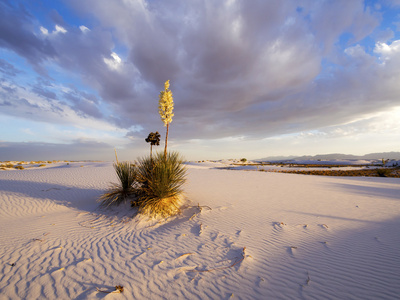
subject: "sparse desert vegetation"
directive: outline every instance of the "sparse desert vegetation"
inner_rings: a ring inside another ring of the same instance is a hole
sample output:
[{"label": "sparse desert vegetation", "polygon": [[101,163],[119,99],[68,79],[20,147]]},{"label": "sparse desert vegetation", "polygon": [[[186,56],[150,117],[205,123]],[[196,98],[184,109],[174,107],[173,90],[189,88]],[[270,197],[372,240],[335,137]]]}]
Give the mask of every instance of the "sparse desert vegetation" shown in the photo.
[{"label": "sparse desert vegetation", "polygon": [[280,170],[275,172],[284,173],[298,174],[307,175],[330,176],[347,176],[370,177],[389,177],[400,178],[400,168],[377,168],[373,169],[369,169],[349,170]]},{"label": "sparse desert vegetation", "polygon": [[174,105],[169,80],[167,80],[164,86],[164,90],[160,92],[159,99],[159,113],[162,121],[166,129],[165,146],[163,154],[160,152],[153,155],[152,147],[160,145],[160,134],[151,132],[145,140],[146,142],[150,143],[150,155],[147,157],[140,158],[133,162],[119,162],[116,151],[116,162],[114,166],[119,182],[112,185],[98,200],[102,206],[118,205],[129,200],[134,207],[137,207],[139,212],[152,217],[166,217],[174,215],[180,212],[180,206],[182,198],[182,186],[186,180],[186,168],[184,165],[184,160],[178,152],[168,152],[167,148],[169,127],[174,115],[173,112]]},{"label": "sparse desert vegetation", "polygon": [[99,202],[101,202],[101,205],[107,207],[111,205],[119,205],[125,202],[128,198],[133,196],[136,194],[136,190],[135,186],[137,182],[136,179],[136,169],[134,164],[130,162],[117,162],[113,164],[113,166],[117,176],[119,183],[113,183],[111,187],[99,198]]}]

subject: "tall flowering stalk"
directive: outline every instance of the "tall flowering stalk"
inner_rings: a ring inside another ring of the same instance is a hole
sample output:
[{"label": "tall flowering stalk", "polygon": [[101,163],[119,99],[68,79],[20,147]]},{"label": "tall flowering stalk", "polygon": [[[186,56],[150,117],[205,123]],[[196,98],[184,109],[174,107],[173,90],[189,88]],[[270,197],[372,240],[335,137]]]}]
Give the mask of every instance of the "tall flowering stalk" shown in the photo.
[{"label": "tall flowering stalk", "polygon": [[174,116],[173,111],[174,106],[172,92],[169,88],[170,84],[168,79],[165,83],[164,87],[164,91],[161,91],[159,97],[159,113],[161,118],[163,122],[166,127],[166,135],[165,142],[164,157],[166,160],[167,156],[167,145],[168,141],[169,125],[172,121],[172,117]]}]

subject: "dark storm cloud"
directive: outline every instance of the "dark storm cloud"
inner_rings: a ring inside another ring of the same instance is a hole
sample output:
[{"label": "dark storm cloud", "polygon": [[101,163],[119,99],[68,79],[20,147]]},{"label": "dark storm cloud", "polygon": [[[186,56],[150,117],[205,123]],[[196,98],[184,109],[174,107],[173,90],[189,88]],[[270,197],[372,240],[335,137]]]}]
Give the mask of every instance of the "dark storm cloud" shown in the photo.
[{"label": "dark storm cloud", "polygon": [[[158,94],[166,80],[170,78],[175,104],[175,116],[171,128],[176,138],[187,139],[193,138],[208,139],[235,136],[264,137],[345,123],[375,111],[400,105],[398,84],[400,63],[397,47],[391,52],[367,53],[358,43],[375,30],[382,18],[380,11],[368,6],[361,0],[343,1],[205,1],[129,1],[116,3],[104,0],[68,1],[76,11],[95,20],[90,30],[82,30],[76,25],[68,24],[59,12],[51,11],[52,22],[63,27],[66,31],[35,35],[32,17],[22,6],[16,7],[2,3],[4,22],[0,21],[1,38],[0,46],[15,51],[36,67],[49,59],[68,72],[78,74],[84,83],[97,91],[100,98],[91,99],[78,90],[72,89],[57,95],[51,95],[52,90],[43,84],[34,91],[45,98],[64,100],[77,114],[105,120],[124,128],[141,125],[145,133],[163,129],[157,111]],[[17,16],[21,16],[15,24],[14,39],[10,36],[11,28],[7,21]],[[106,103],[110,109],[109,116],[104,117],[99,108],[101,103]]]},{"label": "dark storm cloud", "polygon": [[[344,33],[349,35],[348,45],[356,43],[372,32],[379,24],[380,14],[360,1],[251,1],[167,1],[135,1],[115,6],[106,1],[88,1],[83,4],[76,2],[75,8],[95,15],[105,27],[115,28],[116,35],[130,50],[127,63],[136,68],[141,76],[131,82],[144,81],[153,92],[142,90],[123,102],[124,96],[118,103],[129,116],[143,125],[146,131],[151,130],[151,122],[157,121],[157,116],[150,116],[147,121],[142,116],[151,112],[151,105],[156,105],[157,95],[166,79],[171,79],[171,87],[174,93],[176,106],[175,118],[177,135],[183,138],[193,137],[194,131],[199,138],[213,138],[240,135],[246,136],[261,135],[267,136],[314,128],[347,121],[380,107],[370,93],[379,93],[379,81],[385,72],[365,73],[366,67],[356,61],[346,61],[346,55],[337,51],[337,43]],[[341,71],[328,74],[329,80],[319,78],[322,60],[329,58]],[[383,67],[374,61],[369,69],[377,71]],[[114,82],[108,81],[105,90],[113,91]],[[366,91],[360,94],[361,85]],[[392,102],[392,97],[384,102]]]}]

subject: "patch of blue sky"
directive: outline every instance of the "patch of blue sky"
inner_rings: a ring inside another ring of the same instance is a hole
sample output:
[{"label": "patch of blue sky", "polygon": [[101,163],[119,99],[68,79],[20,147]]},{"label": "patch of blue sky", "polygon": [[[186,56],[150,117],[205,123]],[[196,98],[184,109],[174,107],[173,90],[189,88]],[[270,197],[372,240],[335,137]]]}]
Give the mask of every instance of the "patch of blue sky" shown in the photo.
[{"label": "patch of blue sky", "polygon": [[322,58],[321,63],[321,70],[319,74],[315,77],[314,81],[315,81],[332,78],[334,77],[334,72],[338,70],[338,69],[342,69],[345,68],[341,65],[337,64],[333,62],[327,58]]},{"label": "patch of blue sky", "polygon": [[129,52],[129,48],[125,45],[123,44],[117,39],[113,36],[114,49],[113,47],[112,51],[114,52],[120,57],[123,62],[124,60],[124,62],[128,60],[130,54]]},{"label": "patch of blue sky", "polygon": [[31,74],[36,73],[33,69],[32,66],[27,63],[26,59],[12,51],[8,50],[5,48],[0,48],[0,58],[6,61],[14,67],[18,73],[16,76],[20,77],[21,79],[25,78],[28,80],[20,83],[27,83],[31,82],[32,78]]},{"label": "patch of blue sky", "polygon": [[0,119],[0,124],[1,128],[7,128],[7,130],[3,130],[0,141],[15,142],[29,142],[52,143],[68,144],[77,139],[84,139],[88,140],[93,139],[101,139],[105,141],[114,141],[115,144],[119,144],[123,142],[129,142],[125,140],[126,130],[118,130],[120,131],[110,130],[107,131],[99,129],[100,130],[79,126],[79,124],[73,126],[69,125],[45,123],[26,119],[2,115]]},{"label": "patch of blue sky", "polygon": [[55,137],[51,136],[46,137],[46,124],[39,122],[31,121],[27,119],[22,118],[10,117],[6,115],[1,115],[0,122],[0,126],[8,129],[2,131],[1,140],[9,142],[29,142],[33,141],[38,142],[53,142]]},{"label": "patch of blue sky", "polygon": [[389,2],[391,1],[373,0],[365,0],[365,7],[369,6],[374,8],[378,12],[382,14],[381,18],[380,23],[379,29],[384,30],[389,29],[393,31],[397,37],[394,38],[399,39],[400,19],[400,5]]},{"label": "patch of blue sky", "polygon": [[62,26],[64,24],[61,24],[62,20],[67,24],[78,26],[83,25],[89,21],[80,19],[76,13],[66,4],[67,2],[56,0],[41,0],[37,1],[24,1],[24,4],[35,18],[39,21],[41,26],[52,30],[57,23]]}]

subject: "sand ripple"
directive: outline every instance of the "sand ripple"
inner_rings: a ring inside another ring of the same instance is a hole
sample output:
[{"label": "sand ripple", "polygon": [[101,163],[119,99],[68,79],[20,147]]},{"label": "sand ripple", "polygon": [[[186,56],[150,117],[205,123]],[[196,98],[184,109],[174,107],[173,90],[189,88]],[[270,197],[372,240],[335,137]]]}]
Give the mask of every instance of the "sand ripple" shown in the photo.
[{"label": "sand ripple", "polygon": [[[124,285],[124,293],[114,298],[123,299],[381,299],[396,299],[400,293],[400,254],[398,250],[400,221],[399,181],[390,181],[391,194],[378,193],[389,182],[380,183],[380,179],[373,179],[373,199],[369,194],[353,192],[359,188],[362,192],[366,182],[336,178],[325,178],[280,174],[213,170],[202,168],[190,169],[187,197],[190,201],[181,215],[166,222],[150,221],[130,210],[129,205],[111,210],[100,210],[94,201],[114,178],[111,164],[86,163],[85,167],[61,166],[50,169],[0,172],[0,299],[97,299],[104,296],[114,299],[113,295],[101,294],[96,288],[112,291],[116,285]],[[351,183],[352,190],[337,188]],[[197,207],[197,202],[212,209]]]}]

